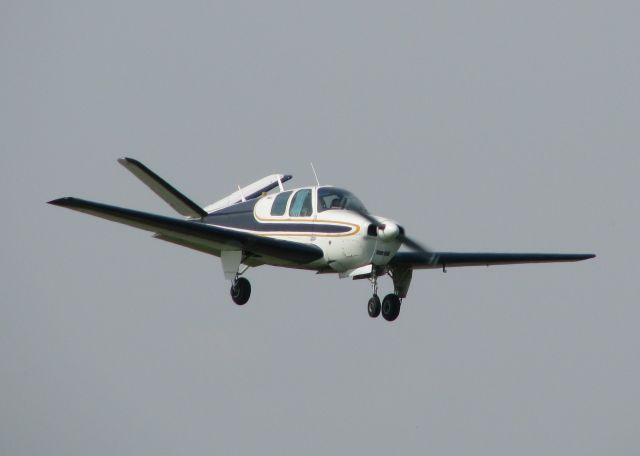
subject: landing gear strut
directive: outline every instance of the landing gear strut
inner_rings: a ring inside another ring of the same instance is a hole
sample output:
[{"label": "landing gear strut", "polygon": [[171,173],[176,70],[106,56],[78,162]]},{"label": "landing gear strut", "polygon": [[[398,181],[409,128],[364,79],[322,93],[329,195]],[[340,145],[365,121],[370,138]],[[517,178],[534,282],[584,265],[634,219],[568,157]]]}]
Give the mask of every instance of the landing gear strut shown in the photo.
[{"label": "landing gear strut", "polygon": [[372,285],[373,289],[373,296],[369,299],[368,304],[368,313],[371,318],[375,318],[379,316],[381,311],[381,303],[380,299],[377,294],[378,290],[377,289],[377,279],[378,277],[375,270],[370,279],[369,279]]},{"label": "landing gear strut", "polygon": [[238,305],[243,305],[247,303],[250,297],[251,291],[251,286],[249,281],[246,278],[240,277],[234,280],[231,287],[230,292],[233,301]]}]

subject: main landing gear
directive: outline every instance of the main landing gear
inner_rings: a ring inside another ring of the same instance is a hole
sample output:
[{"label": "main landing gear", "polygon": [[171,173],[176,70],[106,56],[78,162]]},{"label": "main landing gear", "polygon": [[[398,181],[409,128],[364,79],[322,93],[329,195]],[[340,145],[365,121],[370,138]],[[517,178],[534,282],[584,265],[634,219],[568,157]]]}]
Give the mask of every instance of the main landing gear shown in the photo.
[{"label": "main landing gear", "polygon": [[233,301],[238,305],[243,305],[247,303],[250,297],[251,291],[251,287],[250,283],[247,279],[243,277],[239,277],[234,280],[231,287],[230,292]]},{"label": "main landing gear", "polygon": [[393,293],[386,295],[381,304],[380,298],[377,293],[377,275],[374,274],[370,280],[371,280],[373,286],[374,292],[373,296],[368,300],[368,313],[371,318],[376,318],[382,313],[383,318],[388,321],[392,321],[396,320],[400,313],[401,301],[397,294]]}]

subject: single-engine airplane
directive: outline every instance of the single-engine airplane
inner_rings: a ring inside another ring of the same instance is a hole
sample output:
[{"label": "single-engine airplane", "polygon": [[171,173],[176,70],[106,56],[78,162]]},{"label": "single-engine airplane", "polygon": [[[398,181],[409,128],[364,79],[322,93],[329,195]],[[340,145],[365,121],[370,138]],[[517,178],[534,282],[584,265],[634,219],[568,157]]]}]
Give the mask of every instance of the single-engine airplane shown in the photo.
[{"label": "single-engine airplane", "polygon": [[[373,319],[381,314],[388,321],[394,321],[399,315],[402,300],[407,296],[414,269],[445,269],[450,267],[579,261],[594,258],[594,254],[496,253],[459,253],[430,251],[408,236],[402,226],[388,218],[371,215],[359,199],[348,190],[331,186],[311,186],[285,190],[283,186],[293,176],[278,174],[269,175],[204,208],[195,203],[137,160],[130,158],[117,160],[181,215],[187,218],[175,218],[69,197],[53,200],[49,203],[152,232],[155,238],[220,257],[225,278],[231,280],[231,298],[237,305],[244,305],[249,299],[252,290],[249,282],[243,275],[251,267],[268,265],[338,274],[340,278],[369,279],[374,292],[368,303],[368,313]],[[392,277],[394,290],[381,301],[378,295],[378,278],[385,275]],[[403,245],[411,251],[399,251]]]}]

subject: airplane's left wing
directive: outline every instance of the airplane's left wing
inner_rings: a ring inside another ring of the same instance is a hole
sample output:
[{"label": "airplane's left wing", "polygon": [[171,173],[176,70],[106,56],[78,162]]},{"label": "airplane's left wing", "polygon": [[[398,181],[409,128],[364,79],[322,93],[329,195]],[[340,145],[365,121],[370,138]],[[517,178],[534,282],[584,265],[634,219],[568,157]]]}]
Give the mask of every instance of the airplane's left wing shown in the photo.
[{"label": "airplane's left wing", "polygon": [[406,267],[414,269],[428,269],[469,266],[482,266],[537,263],[568,262],[580,261],[594,258],[595,254],[517,253],[470,253],[448,252],[407,252],[403,251],[396,254],[388,264],[393,267]]},{"label": "airplane's left wing", "polygon": [[270,238],[210,225],[199,221],[178,219],[99,203],[71,197],[66,197],[50,201],[49,204],[64,207],[112,221],[155,233],[155,237],[171,242],[219,256],[220,251],[226,249],[239,249],[255,256],[266,256],[302,265],[309,263],[322,257],[323,253],[319,247],[311,245]]}]

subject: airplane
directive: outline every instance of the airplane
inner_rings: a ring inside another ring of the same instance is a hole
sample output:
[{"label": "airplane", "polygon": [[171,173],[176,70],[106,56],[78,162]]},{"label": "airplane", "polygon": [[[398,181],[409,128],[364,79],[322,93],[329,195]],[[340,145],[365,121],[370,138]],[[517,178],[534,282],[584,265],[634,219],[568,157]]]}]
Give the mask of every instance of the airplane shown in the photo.
[{"label": "airplane", "polygon": [[[451,267],[503,265],[530,263],[573,262],[594,258],[595,254],[441,252],[429,250],[408,236],[403,226],[389,218],[371,215],[360,200],[348,190],[328,185],[309,186],[286,190],[283,184],[291,179],[292,175],[274,174],[258,180],[205,207],[198,205],[143,164],[132,158],[121,158],[117,161],[139,179],[183,217],[175,218],[69,197],[52,200],[47,203],[152,232],[154,238],[219,257],[225,278],[231,281],[230,296],[237,305],[247,304],[251,294],[251,283],[243,276],[249,268],[265,265],[314,271],[318,274],[337,274],[340,278],[369,279],[373,293],[367,304],[368,315],[374,319],[381,314],[386,321],[395,321],[399,315],[402,301],[407,295],[415,269],[440,269],[444,272]],[[378,295],[378,279],[386,275],[391,277],[395,289],[381,300]],[[409,250],[400,250],[403,245]]]}]

